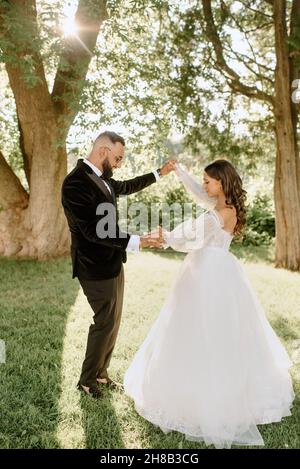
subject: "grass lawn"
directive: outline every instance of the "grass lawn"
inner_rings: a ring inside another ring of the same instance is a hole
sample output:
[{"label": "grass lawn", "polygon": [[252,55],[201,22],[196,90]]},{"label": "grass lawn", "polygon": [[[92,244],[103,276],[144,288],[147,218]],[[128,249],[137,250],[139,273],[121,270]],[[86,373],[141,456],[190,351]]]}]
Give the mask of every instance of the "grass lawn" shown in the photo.
[{"label": "grass lawn", "polygon": [[[186,441],[183,435],[175,432],[166,435],[136,414],[130,399],[118,392],[107,391],[103,401],[95,401],[77,391],[76,386],[84,354],[88,327],[92,317],[92,312],[80,288],[77,279],[72,280],[70,263],[67,258],[49,262],[17,261],[0,258],[0,338],[6,342],[6,364],[0,364],[1,407],[0,412],[0,448],[205,448],[205,445]],[[295,365],[291,370],[296,394],[292,415],[279,423],[259,427],[267,448],[300,448],[300,402],[299,398],[300,378],[300,274],[274,268],[272,264],[272,252],[259,248],[244,249],[233,246],[232,251],[244,262],[250,280],[257,292],[272,325],[285,345]],[[144,252],[130,255],[125,266],[126,285],[122,324],[110,369],[111,377],[122,382],[125,371],[156,317],[180,266],[183,254]]]}]

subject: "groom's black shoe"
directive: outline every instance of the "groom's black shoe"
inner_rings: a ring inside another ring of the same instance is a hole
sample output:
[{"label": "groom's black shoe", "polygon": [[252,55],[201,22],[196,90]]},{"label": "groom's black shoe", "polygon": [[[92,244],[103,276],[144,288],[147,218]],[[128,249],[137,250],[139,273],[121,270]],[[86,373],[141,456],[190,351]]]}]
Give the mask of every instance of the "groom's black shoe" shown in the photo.
[{"label": "groom's black shoe", "polygon": [[108,378],[97,378],[97,381],[98,385],[103,385],[115,390],[124,391],[124,388],[122,384],[120,383],[114,382],[112,379]]},{"label": "groom's black shoe", "polygon": [[101,391],[97,386],[91,386],[90,385],[88,393],[82,386],[78,381],[77,385],[77,389],[81,391],[85,394],[90,396],[95,399],[100,399],[104,396],[103,395]]}]

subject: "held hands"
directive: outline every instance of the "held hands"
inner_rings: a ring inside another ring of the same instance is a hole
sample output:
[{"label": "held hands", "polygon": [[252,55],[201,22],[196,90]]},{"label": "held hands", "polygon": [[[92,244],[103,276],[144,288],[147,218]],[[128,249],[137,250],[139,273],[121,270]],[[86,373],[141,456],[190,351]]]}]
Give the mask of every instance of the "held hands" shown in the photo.
[{"label": "held hands", "polygon": [[149,247],[152,248],[161,248],[164,246],[165,242],[163,235],[163,231],[162,227],[158,226],[157,229],[150,232],[146,234],[140,238],[140,247],[143,248]]},{"label": "held hands", "polygon": [[177,160],[175,159],[170,159],[169,161],[160,168],[160,172],[161,176],[164,176],[168,174],[172,171],[175,170],[175,165],[177,162]]}]

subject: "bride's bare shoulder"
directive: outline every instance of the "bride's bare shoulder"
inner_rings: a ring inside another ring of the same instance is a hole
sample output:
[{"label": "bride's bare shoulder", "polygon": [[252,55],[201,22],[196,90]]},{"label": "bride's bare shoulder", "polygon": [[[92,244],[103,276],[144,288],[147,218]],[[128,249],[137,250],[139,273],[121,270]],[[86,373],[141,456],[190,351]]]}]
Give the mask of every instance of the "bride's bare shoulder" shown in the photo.
[{"label": "bride's bare shoulder", "polygon": [[234,207],[226,207],[218,209],[218,212],[222,219],[223,219],[225,227],[231,229],[229,230],[233,229],[237,221],[236,208]]},{"label": "bride's bare shoulder", "polygon": [[217,211],[221,214],[226,215],[224,216],[228,217],[236,216],[236,208],[233,206],[230,206],[226,207],[216,208]]}]

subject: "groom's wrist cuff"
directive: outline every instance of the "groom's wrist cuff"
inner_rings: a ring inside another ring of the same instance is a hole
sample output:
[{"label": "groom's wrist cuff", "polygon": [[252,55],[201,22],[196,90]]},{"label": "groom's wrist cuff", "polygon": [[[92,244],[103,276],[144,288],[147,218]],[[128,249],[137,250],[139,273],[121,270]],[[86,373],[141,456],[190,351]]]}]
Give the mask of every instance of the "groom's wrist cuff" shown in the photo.
[{"label": "groom's wrist cuff", "polygon": [[157,182],[159,180],[161,176],[159,172],[159,170],[154,170],[152,171],[156,179]]}]

